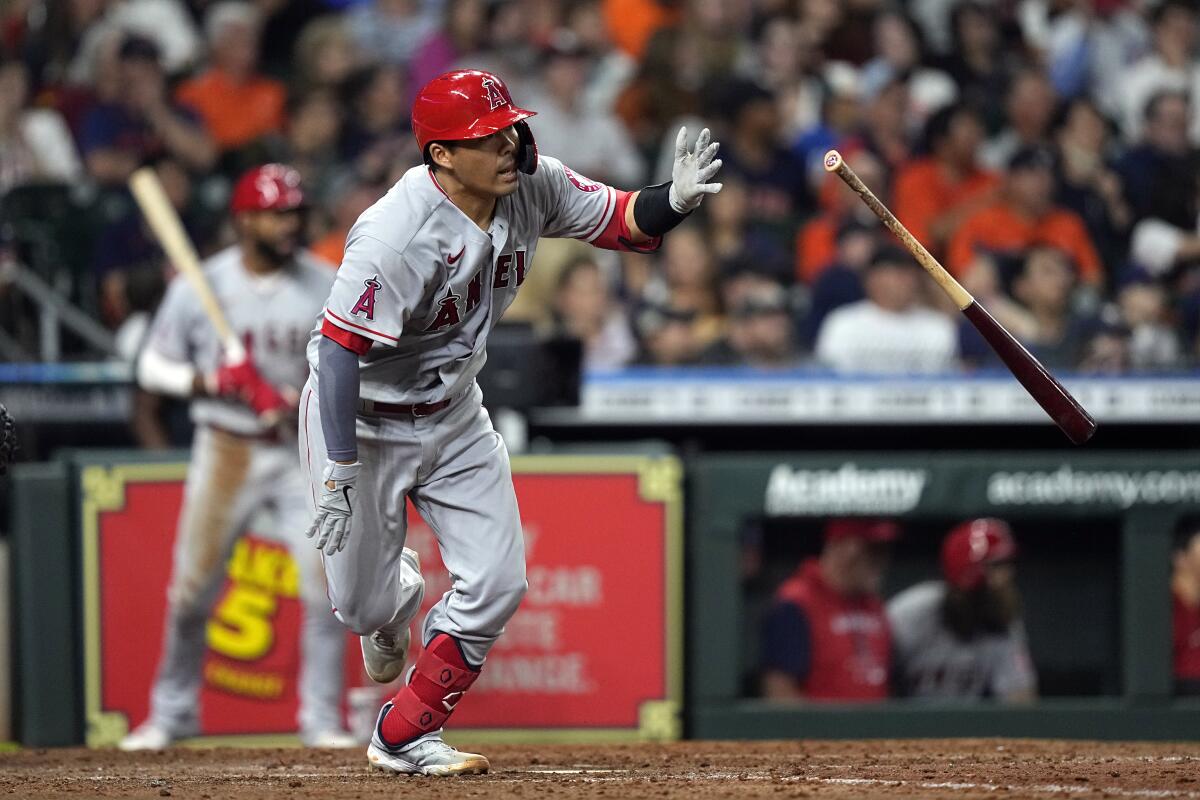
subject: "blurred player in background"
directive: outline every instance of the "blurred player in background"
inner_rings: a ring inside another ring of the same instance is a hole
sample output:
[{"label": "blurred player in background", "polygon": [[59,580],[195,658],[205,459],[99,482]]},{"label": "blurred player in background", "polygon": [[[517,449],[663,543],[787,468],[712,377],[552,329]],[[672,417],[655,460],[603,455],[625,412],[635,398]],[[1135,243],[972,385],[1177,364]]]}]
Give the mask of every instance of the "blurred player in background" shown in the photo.
[{"label": "blurred player in background", "polygon": [[886,608],[893,632],[898,694],[924,698],[992,698],[1011,703],[1030,702],[1036,697],[1036,676],[1025,637],[1013,564],[1017,549],[1007,522],[987,517],[965,522],[954,528],[943,541],[941,562],[944,580],[919,583],[896,595]]},{"label": "blurred player in background", "polygon": [[1200,518],[1185,518],[1176,528],[1172,557],[1173,647],[1173,671],[1176,694],[1200,695]]},{"label": "blurred player in background", "polygon": [[775,604],[768,614],[763,633],[763,695],[775,700],[861,701],[886,699],[889,695],[891,636],[880,593],[891,542],[900,535],[896,523],[881,520],[832,520],[827,527],[821,556],[804,561],[777,590]]},{"label": "blurred player in background", "polygon": [[266,515],[276,536],[289,546],[298,565],[300,593],[304,608],[299,723],[302,741],[308,746],[347,747],[356,743],[342,728],[340,710],[345,634],[329,608],[319,556],[303,538],[311,520],[292,433],[285,434],[282,421],[292,422],[298,391],[306,376],[305,347],[313,319],[319,316],[334,277],[329,268],[299,247],[305,208],[299,174],[288,166],[271,164],[250,171],[237,182],[230,205],[239,243],[216,254],[204,264],[207,277],[232,329],[244,342],[247,355],[239,364],[226,362],[218,334],[202,310],[198,294],[186,280],[175,279],[158,311],[137,367],[138,381],[146,390],[192,399],[191,413],[196,429],[175,546],[162,655],[150,700],[150,717],[119,744],[125,750],[160,749],[199,731],[199,696],[206,645],[206,623],[222,581],[226,560],[237,537]]}]

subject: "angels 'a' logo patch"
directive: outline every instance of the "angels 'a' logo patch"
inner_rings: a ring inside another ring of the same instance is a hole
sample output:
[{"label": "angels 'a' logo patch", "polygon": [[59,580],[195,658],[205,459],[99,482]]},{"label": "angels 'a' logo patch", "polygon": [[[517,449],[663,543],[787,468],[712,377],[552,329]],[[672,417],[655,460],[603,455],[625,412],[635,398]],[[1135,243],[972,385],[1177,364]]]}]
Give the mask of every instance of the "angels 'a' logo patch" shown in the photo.
[{"label": "angels 'a' logo patch", "polygon": [[579,176],[570,169],[564,166],[564,171],[569,181],[580,191],[589,193],[598,191],[602,188],[600,183],[594,182],[582,176]]},{"label": "angels 'a' logo patch", "polygon": [[377,279],[377,275],[364,281],[365,288],[351,311],[351,315],[364,315],[365,319],[373,321],[373,317],[376,298],[376,293],[383,288],[381,284]]},{"label": "angels 'a' logo patch", "polygon": [[493,111],[500,107],[509,103],[496,85],[494,81],[489,78],[482,81],[482,85],[491,110]]}]

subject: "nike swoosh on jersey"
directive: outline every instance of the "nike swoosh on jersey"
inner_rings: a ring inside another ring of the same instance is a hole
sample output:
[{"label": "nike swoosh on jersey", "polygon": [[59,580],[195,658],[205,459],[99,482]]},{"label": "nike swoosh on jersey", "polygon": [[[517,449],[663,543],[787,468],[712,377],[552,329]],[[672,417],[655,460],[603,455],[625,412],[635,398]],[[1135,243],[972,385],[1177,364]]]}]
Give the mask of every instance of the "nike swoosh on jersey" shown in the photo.
[{"label": "nike swoosh on jersey", "polygon": [[447,256],[447,261],[448,265],[452,266],[462,257],[465,252],[465,244],[461,250],[455,255],[451,256]]}]

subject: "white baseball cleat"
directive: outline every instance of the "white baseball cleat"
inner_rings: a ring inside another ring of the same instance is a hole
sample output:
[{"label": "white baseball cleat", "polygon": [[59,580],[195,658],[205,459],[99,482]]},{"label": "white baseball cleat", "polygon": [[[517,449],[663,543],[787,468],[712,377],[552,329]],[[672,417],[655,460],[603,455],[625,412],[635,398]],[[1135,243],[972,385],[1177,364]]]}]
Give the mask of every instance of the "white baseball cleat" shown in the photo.
[{"label": "white baseball cleat", "polygon": [[[403,670],[410,645],[410,633],[407,620],[400,626],[382,628],[367,636],[361,636],[360,641],[365,669],[370,678],[377,683],[390,683],[399,677]],[[401,558],[420,576],[419,558],[416,552],[409,548],[403,548]],[[423,595],[423,584],[419,594]],[[419,608],[419,598],[415,605]]]},{"label": "white baseball cleat", "polygon": [[179,737],[175,737],[167,730],[147,721],[122,738],[118,744],[118,748],[123,751],[139,751],[162,750],[171,746]]},{"label": "white baseball cleat", "polygon": [[301,734],[301,741],[304,747],[326,749],[346,749],[360,746],[359,740],[347,731],[336,729],[330,729]]},{"label": "white baseball cleat", "polygon": [[490,767],[489,761],[482,755],[458,751],[442,740],[440,731],[424,735],[401,746],[392,746],[385,743],[380,732],[383,719],[392,706],[390,701],[382,707],[367,753],[369,762],[374,769],[400,774],[435,776],[451,776],[487,773]]}]

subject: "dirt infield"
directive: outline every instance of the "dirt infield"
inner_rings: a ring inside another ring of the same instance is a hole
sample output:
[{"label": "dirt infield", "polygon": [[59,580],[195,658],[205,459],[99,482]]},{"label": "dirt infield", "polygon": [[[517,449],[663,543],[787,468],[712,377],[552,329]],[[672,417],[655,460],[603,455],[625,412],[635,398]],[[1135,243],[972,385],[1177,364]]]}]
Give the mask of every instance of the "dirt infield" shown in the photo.
[{"label": "dirt infield", "polygon": [[179,749],[161,753],[127,754],[109,750],[28,750],[0,756],[0,795],[24,798],[195,798],[204,800],[309,798],[362,799],[602,797],[687,798],[745,797],[876,798],[1200,798],[1200,744],[1053,742],[1022,740],[880,740],[876,741],[689,742],[667,745],[557,746],[495,746],[484,749],[494,765],[491,775],[448,779],[396,777],[369,771],[363,753],[285,749]]}]

